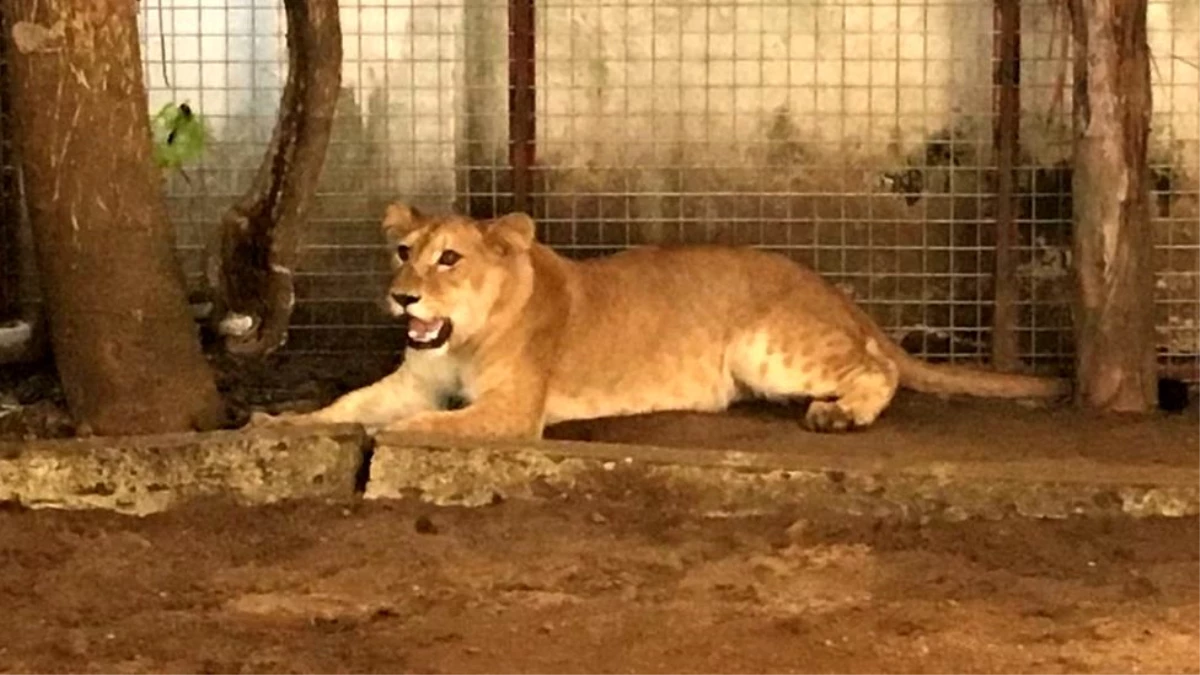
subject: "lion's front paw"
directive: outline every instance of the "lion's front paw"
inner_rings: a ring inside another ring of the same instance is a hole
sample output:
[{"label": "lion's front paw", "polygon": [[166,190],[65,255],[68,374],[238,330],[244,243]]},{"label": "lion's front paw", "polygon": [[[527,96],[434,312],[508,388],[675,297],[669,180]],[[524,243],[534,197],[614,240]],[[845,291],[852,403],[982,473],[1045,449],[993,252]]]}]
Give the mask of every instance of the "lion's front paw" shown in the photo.
[{"label": "lion's front paw", "polygon": [[260,411],[256,411],[251,414],[245,428],[279,427],[277,426],[293,425],[302,422],[303,415],[292,412],[286,412],[275,415]]}]

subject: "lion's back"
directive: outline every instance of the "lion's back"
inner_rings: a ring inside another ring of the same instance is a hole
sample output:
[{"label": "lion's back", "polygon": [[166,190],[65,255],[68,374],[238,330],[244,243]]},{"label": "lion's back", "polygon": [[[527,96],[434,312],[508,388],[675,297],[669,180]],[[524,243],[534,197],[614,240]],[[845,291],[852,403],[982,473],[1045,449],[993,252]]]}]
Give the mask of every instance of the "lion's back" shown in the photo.
[{"label": "lion's back", "polygon": [[547,404],[548,422],[661,410],[720,410],[727,406],[739,391],[728,366],[729,347],[742,331],[769,313],[784,310],[791,321],[806,322],[820,315],[842,314],[843,299],[813,272],[777,254],[752,249],[714,246],[636,248],[607,257],[573,263],[570,308],[560,335]]}]

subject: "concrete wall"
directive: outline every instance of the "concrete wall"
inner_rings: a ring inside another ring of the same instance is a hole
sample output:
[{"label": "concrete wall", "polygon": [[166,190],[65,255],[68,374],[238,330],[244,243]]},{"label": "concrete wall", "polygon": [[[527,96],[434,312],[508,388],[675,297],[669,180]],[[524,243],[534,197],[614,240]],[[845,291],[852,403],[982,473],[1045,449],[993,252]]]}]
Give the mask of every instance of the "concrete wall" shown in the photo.
[{"label": "concrete wall", "polygon": [[[642,242],[713,241],[781,247],[834,277],[915,348],[972,355],[985,347],[989,310],[994,180],[991,152],[991,2],[879,2],[666,0],[618,4],[591,0],[538,1],[538,214],[545,239],[579,255]],[[390,0],[368,9],[344,2],[345,90],[316,213],[306,235],[297,323],[373,325],[383,259],[377,246],[377,218],[386,200],[398,196],[435,209],[456,205],[481,215],[506,208],[507,2],[495,1]],[[188,184],[174,177],[169,188],[191,274],[198,279],[201,249],[218,215],[249,180],[273,121],[283,59],[277,3],[259,0],[237,9],[222,0],[199,0],[199,9],[162,6],[174,91],[167,90],[155,64],[148,65],[152,109],[169,100],[197,100],[219,142]],[[1025,294],[1036,302],[1024,311],[1026,351],[1053,354],[1066,346],[1069,215],[1070,71],[1058,52],[1068,26],[1060,1],[1024,2],[1021,206]],[[1157,212],[1164,244],[1174,247],[1164,257],[1164,303],[1164,342],[1182,351],[1197,351],[1195,302],[1197,253],[1196,200],[1200,35],[1195,0],[1153,0],[1149,16],[1155,64],[1155,162],[1171,171],[1166,207]],[[142,2],[147,59],[157,60],[159,6]],[[318,328],[300,339],[299,347],[338,347],[351,333]]]}]

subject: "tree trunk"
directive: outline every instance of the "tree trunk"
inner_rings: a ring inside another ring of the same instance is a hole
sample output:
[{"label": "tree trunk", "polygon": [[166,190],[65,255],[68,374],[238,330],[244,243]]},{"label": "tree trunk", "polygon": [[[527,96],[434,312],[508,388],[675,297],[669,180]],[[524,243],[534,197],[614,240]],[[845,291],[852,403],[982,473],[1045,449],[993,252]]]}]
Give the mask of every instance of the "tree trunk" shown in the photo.
[{"label": "tree trunk", "polygon": [[[18,231],[21,223],[17,207],[17,196],[15,172],[6,169],[13,166],[12,138],[10,117],[7,113],[11,106],[8,90],[9,74],[9,60],[7,56],[7,43],[0,41],[0,330],[5,321],[19,318],[18,304],[19,300],[18,285],[20,265],[17,253],[19,244]],[[0,31],[6,31],[11,23],[5,14],[0,14]],[[0,364],[5,362],[0,354]]]},{"label": "tree trunk", "polygon": [[1149,211],[1147,144],[1151,106],[1148,48],[1146,34],[1147,0],[1071,0],[1074,52],[1074,252],[1079,295],[1075,321],[1077,352],[1078,401],[1085,406],[1116,412],[1146,412],[1157,406],[1154,304],[1153,234]]},{"label": "tree trunk", "polygon": [[150,133],[137,30],[135,0],[94,0],[85,4],[66,0],[3,0],[3,11],[10,21],[4,38],[11,61],[12,110],[44,300],[48,311],[53,351],[69,407],[83,434],[134,434],[212,428],[223,422],[224,408],[201,350],[194,322],[189,315],[182,274],[174,253],[174,236],[160,193],[160,178],[151,160]]},{"label": "tree trunk", "polygon": [[273,138],[254,181],[246,195],[225,214],[223,221],[216,316],[222,320],[220,328],[228,352],[246,355],[265,355],[284,345],[294,302],[293,272],[298,246],[298,228],[303,224],[318,183],[328,144],[341,81],[342,42],[337,0],[284,0],[287,22],[289,67]]}]

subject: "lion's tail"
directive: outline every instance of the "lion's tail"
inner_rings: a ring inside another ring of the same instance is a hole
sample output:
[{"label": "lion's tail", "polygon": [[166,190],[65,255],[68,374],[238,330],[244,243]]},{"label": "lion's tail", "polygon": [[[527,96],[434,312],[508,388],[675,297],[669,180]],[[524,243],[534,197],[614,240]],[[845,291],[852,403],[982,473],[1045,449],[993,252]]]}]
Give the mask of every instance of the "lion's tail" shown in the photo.
[{"label": "lion's tail", "polygon": [[1071,394],[1071,385],[1067,379],[994,372],[981,369],[947,364],[931,364],[912,356],[880,332],[879,339],[883,352],[897,364],[901,385],[919,392],[1001,398],[1060,398]]},{"label": "lion's tail", "polygon": [[1072,390],[1071,382],[1065,379],[988,371],[983,369],[946,364],[932,364],[914,357],[892,340],[864,310],[844,295],[850,314],[855,316],[859,325],[875,338],[880,352],[896,364],[900,385],[919,392],[926,393],[1001,398],[1031,398],[1054,399],[1068,396]]},{"label": "lion's tail", "polygon": [[1072,393],[1072,384],[1063,378],[1012,374],[950,364],[931,364],[915,357],[895,342],[859,307],[854,306],[874,334],[883,355],[893,360],[900,375],[900,386],[925,394],[942,394],[976,396],[999,399],[1059,399]]}]

